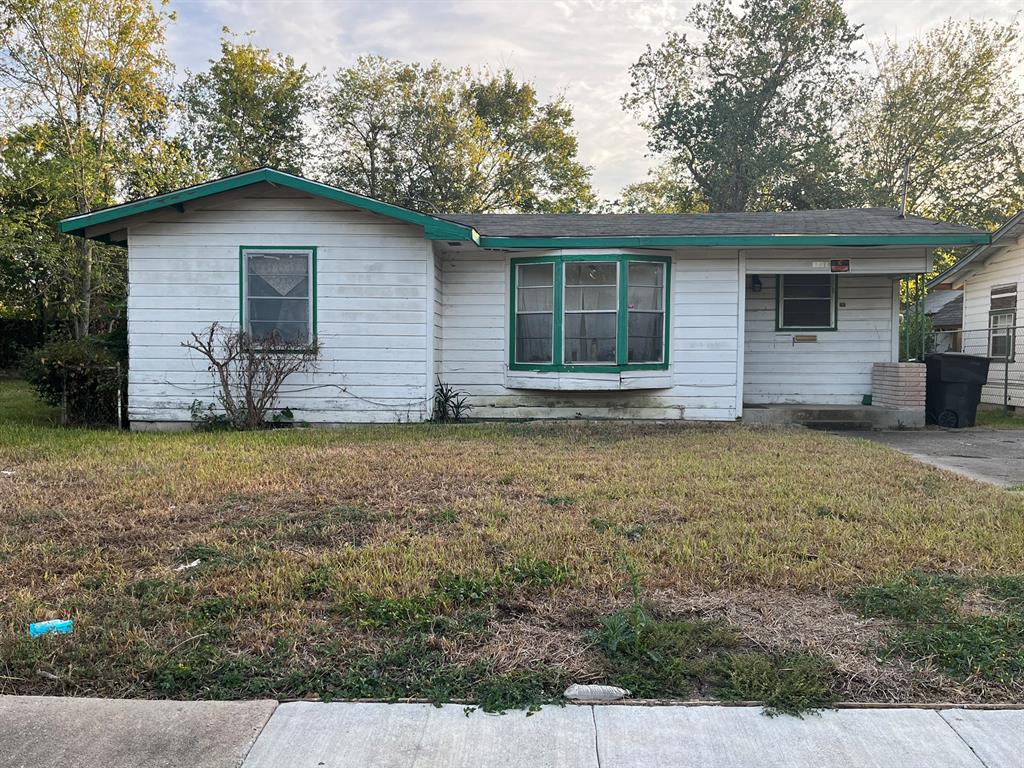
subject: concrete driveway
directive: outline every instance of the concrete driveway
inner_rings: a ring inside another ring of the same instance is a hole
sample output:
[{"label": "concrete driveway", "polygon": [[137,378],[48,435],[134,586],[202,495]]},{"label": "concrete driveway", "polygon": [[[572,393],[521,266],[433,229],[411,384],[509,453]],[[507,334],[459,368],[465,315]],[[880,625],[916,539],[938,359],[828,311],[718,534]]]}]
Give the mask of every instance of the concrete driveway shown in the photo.
[{"label": "concrete driveway", "polygon": [[954,429],[930,428],[923,430],[868,432],[844,432],[836,434],[860,437],[895,448],[923,462],[979,480],[1005,487],[1024,485],[1024,430],[971,428],[958,430]]}]

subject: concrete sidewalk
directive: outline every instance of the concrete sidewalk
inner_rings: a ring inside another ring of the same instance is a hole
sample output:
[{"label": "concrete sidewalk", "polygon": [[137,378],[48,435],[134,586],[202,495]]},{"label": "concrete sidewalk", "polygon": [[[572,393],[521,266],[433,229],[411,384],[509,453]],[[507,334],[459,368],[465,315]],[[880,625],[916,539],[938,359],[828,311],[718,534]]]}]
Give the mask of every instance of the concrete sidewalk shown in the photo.
[{"label": "concrete sidewalk", "polygon": [[541,768],[1020,768],[1024,765],[1024,710],[841,709],[804,718],[765,717],[757,707],[682,706],[583,706],[547,707],[529,718],[522,711],[496,716],[454,705],[329,703],[113,701],[108,700],[0,696],[0,767],[207,768]]}]

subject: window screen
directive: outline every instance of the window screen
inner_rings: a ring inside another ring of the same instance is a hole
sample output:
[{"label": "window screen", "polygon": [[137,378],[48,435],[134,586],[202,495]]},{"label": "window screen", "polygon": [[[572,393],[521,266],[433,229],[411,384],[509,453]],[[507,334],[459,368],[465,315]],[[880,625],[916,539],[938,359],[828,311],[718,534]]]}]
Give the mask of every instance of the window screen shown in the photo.
[{"label": "window screen", "polygon": [[836,277],[830,275],[779,275],[777,279],[778,283],[777,326],[779,330],[831,330],[835,328]]},{"label": "window screen", "polygon": [[633,261],[628,263],[628,362],[633,363],[662,362],[664,355],[665,267],[663,263]]},{"label": "window screen", "polygon": [[248,249],[243,251],[245,300],[244,307],[246,329],[255,338],[275,338],[282,343],[305,344],[312,342],[312,250],[270,250]]}]

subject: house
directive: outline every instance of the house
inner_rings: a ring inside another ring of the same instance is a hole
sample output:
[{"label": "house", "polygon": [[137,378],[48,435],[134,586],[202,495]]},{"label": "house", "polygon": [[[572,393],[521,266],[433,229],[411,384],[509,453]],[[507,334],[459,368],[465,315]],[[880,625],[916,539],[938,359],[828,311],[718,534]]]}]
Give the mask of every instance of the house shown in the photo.
[{"label": "house", "polygon": [[133,428],[164,428],[188,424],[193,400],[213,401],[215,390],[205,364],[179,345],[189,334],[215,322],[242,324],[256,335],[277,331],[301,344],[317,336],[323,353],[318,372],[294,377],[280,401],[300,419],[315,423],[418,421],[429,418],[436,380],[467,394],[476,418],[594,418],[736,420],[753,407],[785,403],[855,405],[872,392],[874,365],[898,362],[899,279],[928,271],[932,247],[988,243],[985,232],[877,208],[802,212],[674,215],[427,215],[270,169],[261,169],[63,220],[61,231],[128,247],[129,413]]},{"label": "house", "polygon": [[992,235],[990,243],[981,245],[928,283],[932,292],[947,289],[962,291],[962,324],[960,349],[965,353],[991,357],[988,381],[982,392],[981,402],[995,405],[1024,406],[1024,343],[1017,331],[1021,324],[1017,298],[1024,281],[1024,210],[1012,217]]},{"label": "house", "polygon": [[932,343],[928,349],[932,352],[960,351],[963,310],[963,291],[937,286],[925,296],[923,309],[925,316],[929,318],[932,335]]}]

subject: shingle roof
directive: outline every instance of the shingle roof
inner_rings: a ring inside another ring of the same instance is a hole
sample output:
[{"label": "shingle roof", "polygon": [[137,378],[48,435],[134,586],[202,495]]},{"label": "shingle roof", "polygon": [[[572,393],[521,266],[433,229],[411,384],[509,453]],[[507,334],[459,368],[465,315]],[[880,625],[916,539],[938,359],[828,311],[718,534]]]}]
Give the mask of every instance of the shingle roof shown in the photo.
[{"label": "shingle roof", "polygon": [[944,304],[936,311],[932,312],[928,312],[926,306],[926,314],[930,315],[932,323],[932,327],[937,330],[962,327],[963,317],[963,296],[961,291],[957,291],[957,296]]},{"label": "shingle roof", "polygon": [[740,235],[841,235],[921,235],[976,234],[982,230],[909,215],[902,219],[897,210],[888,207],[782,212],[673,214],[446,214],[443,218],[473,227],[483,236],[498,237],[595,237],[640,236]]}]

